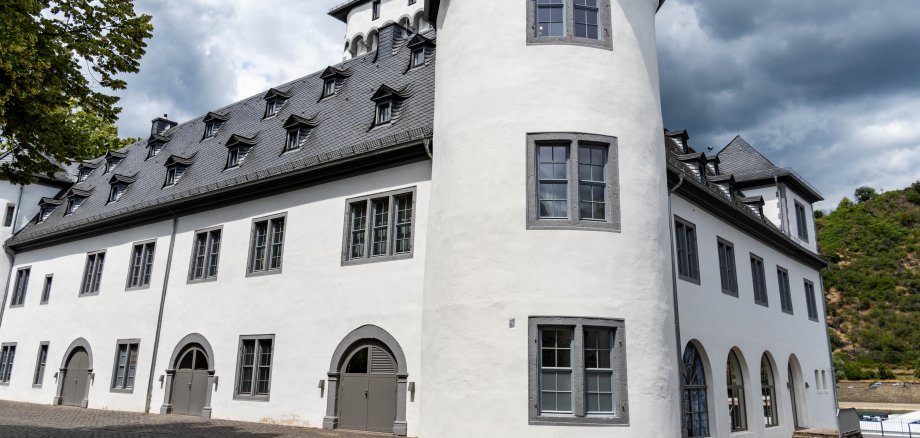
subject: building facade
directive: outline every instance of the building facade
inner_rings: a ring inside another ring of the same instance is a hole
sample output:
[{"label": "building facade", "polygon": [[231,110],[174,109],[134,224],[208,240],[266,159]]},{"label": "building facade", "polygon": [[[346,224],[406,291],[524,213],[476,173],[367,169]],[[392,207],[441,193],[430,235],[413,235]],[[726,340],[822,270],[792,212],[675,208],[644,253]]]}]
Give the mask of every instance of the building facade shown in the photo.
[{"label": "building facade", "polygon": [[663,129],[654,31],[659,0],[495,1],[349,0],[329,13],[346,24],[344,62],[182,123],[154,118],[148,139],[81,165],[67,190],[30,201],[32,212],[6,246],[13,260],[0,323],[0,399],[174,415],[188,415],[433,437],[489,435],[515,437],[668,436],[790,436],[795,428],[837,427],[831,368],[811,208],[821,195],[791,170],[776,167],[740,137],[711,157],[693,150],[687,134]]}]

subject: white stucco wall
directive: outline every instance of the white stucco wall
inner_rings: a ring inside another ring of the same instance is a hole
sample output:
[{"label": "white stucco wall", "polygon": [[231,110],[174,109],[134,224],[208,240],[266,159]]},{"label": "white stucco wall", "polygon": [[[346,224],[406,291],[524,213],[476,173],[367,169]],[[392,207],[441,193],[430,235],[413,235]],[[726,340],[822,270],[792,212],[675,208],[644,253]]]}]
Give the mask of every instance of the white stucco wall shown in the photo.
[{"label": "white stucco wall", "polygon": [[[422,435],[428,437],[491,436],[512,437],[596,437],[599,433],[619,437],[678,436],[679,430],[676,352],[669,270],[664,150],[660,109],[654,23],[657,0],[612,0],[612,50],[568,45],[527,46],[526,1],[442,0],[439,21],[432,202],[425,281],[422,366],[426,385],[421,387]],[[529,316],[569,316],[625,318],[630,420],[629,427],[528,426],[528,320]],[[593,133],[619,138],[622,232],[526,230],[526,133],[555,131]],[[508,328],[513,317],[517,327]]]},{"label": "white stucco wall", "polygon": [[[409,5],[407,0],[382,0],[379,19],[373,19],[371,0],[354,8],[349,12],[346,25],[345,41],[349,46],[353,46],[357,37],[366,43],[371,36],[376,33],[379,28],[391,22],[406,23],[415,31],[425,31],[430,27],[420,13],[424,8],[425,0],[417,0],[414,5]],[[359,56],[367,51],[355,51],[354,46],[345,51],[346,60],[354,54]]]},{"label": "white stucco wall", "polygon": [[782,229],[783,226],[781,214],[781,206],[779,199],[777,186],[773,185],[760,187],[743,189],[743,194],[748,197],[762,196],[765,203],[763,207],[764,217],[772,222],[777,227]]},{"label": "white stucco wall", "polygon": [[[799,426],[836,428],[831,369],[819,272],[785,255],[678,196],[671,196],[673,213],[694,224],[696,228],[701,278],[700,285],[678,279],[681,342],[685,345],[692,340],[698,342],[709,362],[710,425],[713,437],[742,436],[788,438],[793,430],[787,367],[791,357],[795,357],[800,365],[802,375],[796,378],[808,383],[809,388],[799,387]],[[749,431],[732,434],[729,427],[729,411],[724,396],[727,390],[725,375],[728,353],[733,347],[740,351],[746,372],[744,377]],[[764,428],[761,403],[760,368],[761,357],[767,351],[775,362],[776,388],[779,406],[779,427]],[[722,293],[717,246],[717,236],[734,243],[739,298]],[[769,307],[754,304],[750,252],[763,258]],[[788,270],[793,304],[793,315],[781,311],[777,273],[777,265]],[[806,279],[815,284],[819,322],[808,319],[804,285]],[[815,379],[815,370],[824,371],[828,381],[827,388],[820,388]]]},{"label": "white stucco wall", "polygon": [[[814,220],[814,216],[813,205],[791,188],[786,185],[786,208],[789,213],[790,225],[790,237],[797,242],[815,252],[817,252],[817,245],[816,230]],[[795,213],[795,202],[797,202],[805,208],[805,226],[808,232],[806,241],[798,237],[798,219]]]},{"label": "white stucco wall", "polygon": [[[167,295],[160,346],[155,368],[151,412],[158,413],[166,392],[159,381],[179,340],[190,333],[201,333],[213,347],[217,386],[212,395],[212,417],[251,421],[266,421],[321,427],[328,395],[319,396],[318,381],[326,379],[334,349],[350,331],[367,324],[377,325],[395,336],[406,356],[409,382],[420,382],[421,299],[430,179],[430,161],[410,164],[179,218]],[[76,338],[83,337],[91,344],[95,377],[89,395],[89,407],[143,412],[150,369],[158,308],[164,279],[172,222],[166,221],[16,255],[16,267],[31,266],[31,280],[24,308],[7,309],[0,335],[0,342],[18,342],[11,385],[0,387],[0,399],[50,403],[55,395],[56,383],[52,375],[62,363],[65,348]],[[342,240],[346,199],[406,187],[417,187],[413,258],[341,267]],[[275,334],[270,402],[233,400],[239,335]],[[257,277],[245,277],[253,218],[287,211],[282,274]],[[224,226],[217,281],[187,284],[194,230],[218,225]],[[131,395],[109,392],[117,339],[141,338],[135,390]],[[158,239],[150,289],[125,291],[132,242],[154,238]],[[77,297],[87,251],[107,249],[102,288],[98,296]],[[31,383],[39,342],[51,341],[44,387],[33,389]],[[418,436],[419,417],[417,400],[407,402],[408,434]],[[49,305],[39,305],[42,283],[46,273],[55,273]]]}]

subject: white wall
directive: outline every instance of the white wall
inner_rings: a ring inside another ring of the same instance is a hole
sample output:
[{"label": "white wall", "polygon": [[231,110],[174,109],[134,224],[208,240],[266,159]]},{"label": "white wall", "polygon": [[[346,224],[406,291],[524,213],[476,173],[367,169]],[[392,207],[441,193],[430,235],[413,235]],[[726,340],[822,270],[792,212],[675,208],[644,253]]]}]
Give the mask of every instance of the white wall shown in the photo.
[{"label": "white wall", "polygon": [[[710,411],[710,425],[713,437],[746,436],[788,438],[793,430],[787,369],[791,355],[795,356],[801,366],[802,377],[809,385],[800,400],[806,409],[800,411],[800,426],[836,428],[835,413],[825,319],[819,272],[750,237],[743,232],[678,196],[671,196],[673,213],[696,225],[701,279],[700,285],[678,279],[681,342],[685,345],[692,340],[698,341],[708,355],[710,371],[710,399],[714,409]],[[728,352],[735,347],[742,353],[747,372],[745,376],[749,432],[730,434],[728,406],[723,396],[727,390],[725,375]],[[762,415],[760,379],[760,361],[764,352],[769,352],[775,363],[776,387],[779,404],[779,427],[765,429]],[[739,298],[722,293],[717,247],[717,236],[734,243]],[[751,252],[764,259],[769,308],[754,303],[750,256]],[[782,312],[776,270],[778,265],[788,270],[793,304],[793,315]],[[805,278],[815,284],[819,322],[808,319],[804,285]],[[820,390],[815,380],[815,370],[824,370],[828,380],[827,387]]]},{"label": "white wall", "polygon": [[[429,27],[427,21],[419,16],[424,7],[425,0],[418,0],[412,5],[408,5],[407,0],[382,0],[381,5],[380,17],[374,21],[372,11],[372,0],[367,2],[352,9],[347,17],[345,40],[349,45],[353,45],[359,35],[366,44],[369,37],[377,32],[379,28],[390,22],[400,22],[406,18],[414,31],[426,31]],[[359,56],[365,52],[355,52],[353,46],[350,54],[346,49],[345,56],[347,60],[353,54]]]},{"label": "white wall", "polygon": [[[660,110],[654,22],[657,0],[612,0],[612,50],[568,45],[527,46],[526,1],[442,0],[439,19],[432,204],[426,271],[422,366],[426,384],[421,390],[423,436],[595,437],[599,434],[621,437],[679,436],[677,358],[669,272],[664,150]],[[630,426],[610,428],[528,425],[528,316],[569,316],[626,318]],[[619,138],[622,232],[555,230],[526,230],[526,133],[557,131],[612,135]],[[510,318],[516,319],[516,328],[508,328]]]},{"label": "white wall", "polygon": [[[817,244],[816,231],[814,219],[813,205],[800,195],[786,185],[786,208],[789,213],[790,229],[789,235],[793,240],[817,253]],[[795,203],[796,201],[805,208],[805,226],[808,231],[807,240],[800,239],[798,235],[798,220],[795,211]]]}]

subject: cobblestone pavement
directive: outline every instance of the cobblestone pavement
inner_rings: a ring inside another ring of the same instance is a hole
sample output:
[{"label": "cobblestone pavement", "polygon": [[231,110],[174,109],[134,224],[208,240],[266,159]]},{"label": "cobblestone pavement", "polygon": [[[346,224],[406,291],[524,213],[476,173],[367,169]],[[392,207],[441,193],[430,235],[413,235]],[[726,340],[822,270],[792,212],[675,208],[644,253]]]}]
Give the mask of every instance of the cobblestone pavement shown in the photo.
[{"label": "cobblestone pavement", "polygon": [[71,437],[76,438],[113,438],[117,437],[140,438],[180,437],[211,438],[378,438],[387,435],[358,433],[298,427],[219,420],[206,420],[198,418],[173,415],[152,415],[115,411],[100,410],[0,401],[0,437],[5,438]]}]

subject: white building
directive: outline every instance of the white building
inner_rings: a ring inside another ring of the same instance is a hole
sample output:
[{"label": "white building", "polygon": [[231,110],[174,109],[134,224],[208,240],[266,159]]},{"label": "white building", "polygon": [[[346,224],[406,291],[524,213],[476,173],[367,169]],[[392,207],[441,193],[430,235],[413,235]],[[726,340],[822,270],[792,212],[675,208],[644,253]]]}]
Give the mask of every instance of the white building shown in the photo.
[{"label": "white building", "polygon": [[352,0],[329,12],[347,24],[345,62],[180,124],[155,118],[149,139],[81,166],[78,182],[55,200],[45,200],[28,225],[6,243],[14,259],[0,324],[0,399],[372,431],[424,437],[567,437],[790,436],[795,428],[836,428],[835,403],[819,271],[826,263],[816,254],[811,207],[821,196],[794,172],[777,168],[738,137],[716,157],[694,152],[685,132],[665,131],[661,120],[654,22],[660,0],[440,0]]}]

